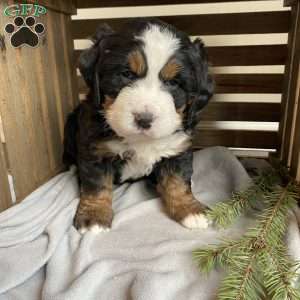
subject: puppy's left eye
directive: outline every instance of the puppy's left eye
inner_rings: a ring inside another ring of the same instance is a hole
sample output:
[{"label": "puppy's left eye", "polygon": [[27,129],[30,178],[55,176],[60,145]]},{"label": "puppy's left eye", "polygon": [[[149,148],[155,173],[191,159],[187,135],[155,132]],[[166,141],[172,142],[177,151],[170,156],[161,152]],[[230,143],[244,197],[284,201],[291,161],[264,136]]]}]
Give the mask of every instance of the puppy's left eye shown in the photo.
[{"label": "puppy's left eye", "polygon": [[133,72],[127,69],[128,70],[124,70],[121,74],[122,76],[128,79],[133,80],[137,78],[137,75]]}]

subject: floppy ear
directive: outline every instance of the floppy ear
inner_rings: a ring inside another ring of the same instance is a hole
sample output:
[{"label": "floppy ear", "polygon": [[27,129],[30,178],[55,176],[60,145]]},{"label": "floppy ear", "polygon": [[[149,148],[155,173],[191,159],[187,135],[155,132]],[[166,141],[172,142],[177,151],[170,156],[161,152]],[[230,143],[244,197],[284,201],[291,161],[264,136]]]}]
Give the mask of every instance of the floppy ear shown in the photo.
[{"label": "floppy ear", "polygon": [[214,86],[212,77],[209,73],[208,68],[208,61],[206,51],[203,43],[200,39],[196,39],[193,43],[189,53],[190,55],[191,62],[193,66],[193,74],[194,86],[193,91],[190,95],[189,103],[187,107],[186,120],[186,129],[192,129],[196,126],[199,121],[199,114],[203,107],[206,105],[213,94],[213,90]]},{"label": "floppy ear", "polygon": [[98,61],[101,56],[103,49],[103,40],[114,33],[114,32],[107,24],[103,24],[98,27],[95,34],[91,38],[94,44],[89,48],[83,51],[80,56],[78,65],[81,73],[85,81],[91,90],[93,94],[94,99],[97,104],[100,104],[101,99],[100,98],[100,91],[99,80],[98,75],[96,71],[96,66]]}]

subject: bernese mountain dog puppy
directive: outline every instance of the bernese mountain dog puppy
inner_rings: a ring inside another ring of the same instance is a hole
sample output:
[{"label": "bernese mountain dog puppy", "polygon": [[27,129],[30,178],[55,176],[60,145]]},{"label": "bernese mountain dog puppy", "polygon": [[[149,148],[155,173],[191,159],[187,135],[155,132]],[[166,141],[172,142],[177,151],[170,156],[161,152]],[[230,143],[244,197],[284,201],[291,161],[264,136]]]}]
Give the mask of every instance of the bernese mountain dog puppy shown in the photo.
[{"label": "bernese mountain dog puppy", "polygon": [[77,164],[80,186],[80,201],[73,225],[83,233],[88,230],[99,232],[109,230],[113,221],[112,198],[113,184],[144,178],[148,178],[156,187],[169,217],[188,228],[204,228],[209,225],[205,214],[205,206],[194,198],[191,191],[192,159],[191,143],[193,131],[199,120],[199,113],[213,95],[213,82],[208,70],[208,62],[203,43],[198,39],[192,42],[188,35],[157,19],[137,19],[121,30],[116,32],[106,25],[100,26],[93,38],[93,45],[82,53],[79,59],[79,69],[90,90],[87,100],[82,102],[69,116],[65,128],[64,151],[64,161],[66,165]]}]

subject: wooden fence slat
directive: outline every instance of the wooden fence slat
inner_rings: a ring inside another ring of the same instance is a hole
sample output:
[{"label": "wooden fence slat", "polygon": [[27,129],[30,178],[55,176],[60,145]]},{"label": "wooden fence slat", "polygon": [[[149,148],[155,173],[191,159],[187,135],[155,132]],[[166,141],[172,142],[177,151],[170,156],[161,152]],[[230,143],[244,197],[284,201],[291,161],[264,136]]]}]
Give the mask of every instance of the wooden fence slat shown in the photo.
[{"label": "wooden fence slat", "polygon": [[287,45],[256,45],[254,46],[238,46],[216,47],[207,47],[207,51],[210,63],[214,66],[242,66],[265,65],[285,65],[287,52]]},{"label": "wooden fence slat", "polygon": [[201,120],[208,121],[235,121],[272,122],[279,122],[280,118],[280,103],[238,103],[216,102],[210,102],[203,110],[201,116]]},{"label": "wooden fence slat", "polygon": [[193,146],[195,149],[199,148],[219,145],[228,147],[247,148],[275,149],[277,146],[277,132],[259,131],[228,130],[198,130],[193,140]]},{"label": "wooden fence slat", "polygon": [[[283,74],[215,74],[214,76],[216,84],[215,93],[281,93],[282,89]],[[82,77],[78,76],[79,93],[87,93],[88,90],[84,81]]]},{"label": "wooden fence slat", "polygon": [[[75,4],[76,4],[74,0],[66,0],[62,1],[54,0],[39,0],[38,3],[39,5],[43,5],[44,6],[48,9],[51,9],[52,11],[61,12],[65,14],[71,15],[72,14],[76,14],[76,9]],[[37,4],[37,1],[35,0],[28,0],[25,2],[30,3]]]},{"label": "wooden fence slat", "polygon": [[[287,45],[259,45],[257,46],[231,46],[209,47],[206,48],[208,53],[209,61],[212,66],[245,66],[268,65],[284,65],[286,60],[287,49]],[[82,50],[75,50],[75,61],[77,61]]]},{"label": "wooden fence slat", "polygon": [[6,209],[12,205],[10,192],[8,180],[8,176],[7,167],[4,154],[4,149],[3,145],[0,140],[0,212]]},{"label": "wooden fence slat", "polygon": [[[282,100],[282,113],[281,111],[282,118],[280,123],[279,132],[280,141],[279,150],[280,148],[279,154],[282,161],[286,166],[291,167],[292,159],[295,161],[296,157],[292,158],[293,154],[293,144],[297,138],[295,135],[296,124],[299,117],[296,112],[297,110],[298,100],[300,88],[299,70],[300,66],[300,3],[298,0],[292,8],[291,15],[291,23],[288,42],[288,55],[284,78]],[[296,166],[292,167],[296,169]]]},{"label": "wooden fence slat", "polygon": [[[63,26],[71,26],[66,21],[71,16],[49,9],[46,15],[41,16],[40,19],[46,27],[45,34],[41,39],[38,48],[22,47],[15,49],[9,43],[9,37],[4,33],[5,47],[0,47],[0,84],[1,96],[0,107],[6,141],[7,156],[10,172],[13,177],[17,201],[21,200],[40,185],[62,170],[62,142],[65,117],[73,108],[76,100],[70,98],[77,98],[77,90],[71,91],[72,85],[68,79],[72,64],[70,59],[69,65],[64,58],[67,54],[73,52],[71,36]],[[3,28],[11,19],[2,17],[0,21],[0,27]],[[0,11],[9,3],[3,0],[0,4]],[[51,0],[47,3],[55,3]],[[16,85],[19,88],[11,88]]]},{"label": "wooden fence slat", "polygon": [[289,95],[291,104],[289,104],[293,110],[293,122],[291,130],[291,139],[290,143],[291,147],[290,160],[291,173],[300,184],[300,2],[298,1],[293,8],[294,12],[295,20],[295,32],[293,50],[293,59],[291,69],[291,76],[290,80],[292,81],[290,87]]},{"label": "wooden fence slat", "polygon": [[292,174],[300,184],[300,75],[299,73],[298,82],[299,86],[298,87],[298,105],[297,109],[296,114],[295,128],[293,141],[294,141],[292,150],[291,163],[291,170]]},{"label": "wooden fence slat", "polygon": [[[26,126],[28,127],[23,129],[29,140],[29,144],[28,146],[31,151],[32,156],[34,157],[35,165],[32,165],[32,173],[35,177],[34,184],[38,185],[40,181],[45,175],[45,170],[50,169],[50,164],[49,153],[47,147],[47,138],[45,134],[45,124],[42,113],[43,109],[40,97],[40,90],[36,83],[39,75],[37,72],[29,72],[26,70],[31,70],[33,65],[35,64],[36,57],[32,55],[32,50],[28,47],[21,47],[20,65],[23,67],[20,69],[21,75],[25,80],[18,86],[22,92],[22,99],[20,105],[24,105],[26,112]],[[11,146],[9,151],[12,151]]]},{"label": "wooden fence slat", "polygon": [[[216,14],[198,15],[165,16],[158,17],[162,20],[175,26],[179,29],[186,32],[190,35],[208,35],[231,34],[277,33],[287,33],[289,29],[290,11],[277,11],[275,12],[261,12],[239,13]],[[130,18],[118,18],[116,19],[101,19],[73,20],[72,25],[72,33],[73,39],[85,39],[92,35],[97,27],[101,22],[109,24],[116,30],[120,30],[123,28]]]},{"label": "wooden fence slat", "polygon": [[[102,1],[96,0],[77,0],[77,8],[84,8],[107,7],[111,7],[134,6],[138,6],[159,5],[163,5],[186,4],[194,4],[207,3],[226,2],[245,1],[249,1],[249,0],[139,0],[135,1],[131,0],[100,0]],[[250,1],[254,1],[255,0],[251,0]]]},{"label": "wooden fence slat", "polygon": [[281,93],[282,90],[283,76],[282,74],[214,74],[216,85],[215,93]]}]

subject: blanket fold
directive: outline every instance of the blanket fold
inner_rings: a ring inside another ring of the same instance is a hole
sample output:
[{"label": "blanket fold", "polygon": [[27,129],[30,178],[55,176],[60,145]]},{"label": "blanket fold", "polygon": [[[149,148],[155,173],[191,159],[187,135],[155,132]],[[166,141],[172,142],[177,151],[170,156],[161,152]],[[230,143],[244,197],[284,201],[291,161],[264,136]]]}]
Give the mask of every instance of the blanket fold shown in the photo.
[{"label": "blanket fold", "polygon": [[[202,230],[188,230],[167,217],[157,196],[153,191],[147,189],[147,185],[144,181],[118,186],[114,191],[113,207],[115,214],[111,231],[96,235],[90,232],[81,236],[72,225],[78,202],[79,193],[75,170],[73,169],[55,177],[26,198],[24,201],[0,214],[0,300],[22,299],[69,300],[95,299],[106,300],[179,300],[198,299],[205,300],[214,299],[218,284],[222,275],[215,271],[208,277],[201,275],[192,259],[192,250],[218,241],[220,237],[237,237],[252,223],[251,218],[242,217],[232,228],[225,230],[217,230],[212,227]],[[232,192],[246,188],[251,184],[251,180],[241,163],[224,147],[212,147],[194,153],[194,173],[192,179],[192,191],[198,200],[209,206],[230,198]],[[295,257],[299,256],[300,237],[296,218],[293,213],[287,239],[291,253]]]}]

